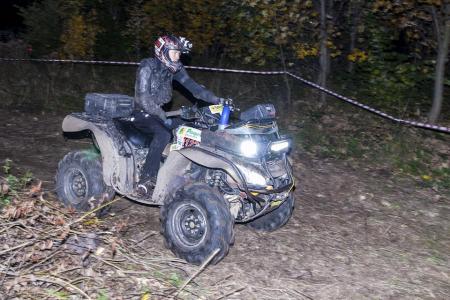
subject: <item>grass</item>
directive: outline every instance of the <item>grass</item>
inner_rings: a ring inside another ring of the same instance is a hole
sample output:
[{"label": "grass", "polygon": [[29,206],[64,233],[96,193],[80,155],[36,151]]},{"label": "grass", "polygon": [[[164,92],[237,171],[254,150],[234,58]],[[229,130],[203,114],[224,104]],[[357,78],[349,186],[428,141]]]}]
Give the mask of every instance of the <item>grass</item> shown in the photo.
[{"label": "grass", "polygon": [[[402,175],[413,177],[419,185],[429,187],[450,195],[450,170],[446,155],[438,152],[433,146],[426,143],[425,139],[431,137],[435,143],[445,145],[447,137],[438,134],[434,136],[429,132],[425,133],[418,129],[412,129],[393,125],[381,119],[369,117],[362,120],[347,111],[338,111],[334,108],[327,113],[314,111],[310,112],[305,110],[300,118],[304,121],[298,130],[291,132],[297,145],[302,152],[307,152],[319,158],[326,158],[346,161],[356,168],[386,169],[392,176]],[[332,121],[328,120],[328,116],[332,116]]]},{"label": "grass", "polygon": [[27,184],[31,182],[32,178],[32,173],[28,171],[24,174],[20,176],[12,174],[12,161],[9,159],[5,159],[2,169],[5,176],[0,177],[0,208],[11,203],[11,201],[19,196],[19,192],[25,188]]},{"label": "grass", "polygon": [[153,274],[155,278],[161,279],[165,281],[167,281],[173,286],[177,288],[178,288],[183,284],[184,280],[180,274],[174,273],[167,273],[159,271],[155,271]]}]

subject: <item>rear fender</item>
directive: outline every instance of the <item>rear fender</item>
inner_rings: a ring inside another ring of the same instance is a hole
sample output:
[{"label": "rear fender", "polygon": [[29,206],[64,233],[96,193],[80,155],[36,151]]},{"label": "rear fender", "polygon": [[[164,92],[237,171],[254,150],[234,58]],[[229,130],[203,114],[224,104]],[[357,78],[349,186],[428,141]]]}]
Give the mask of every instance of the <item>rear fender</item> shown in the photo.
[{"label": "rear fender", "polygon": [[103,123],[95,123],[87,121],[72,115],[67,115],[63,121],[62,126],[63,131],[66,132],[73,133],[88,130],[91,132],[100,151],[102,156],[103,178],[106,185],[114,187],[118,192],[125,193],[132,190],[133,182],[133,174],[132,170],[134,169],[132,159],[119,155],[119,148],[122,145],[117,145],[113,138],[110,137],[107,132],[108,131],[107,124]]}]

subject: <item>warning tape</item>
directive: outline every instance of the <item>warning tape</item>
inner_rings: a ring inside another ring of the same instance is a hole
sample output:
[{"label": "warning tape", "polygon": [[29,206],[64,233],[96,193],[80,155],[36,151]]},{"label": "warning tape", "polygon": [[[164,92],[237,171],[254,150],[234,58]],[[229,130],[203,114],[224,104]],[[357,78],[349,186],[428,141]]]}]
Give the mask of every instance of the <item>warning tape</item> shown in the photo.
[{"label": "warning tape", "polygon": [[109,61],[105,61],[83,60],[79,60],[57,59],[37,59],[17,58],[0,58],[0,61],[16,61],[37,62],[43,62],[64,63],[69,63],[90,64],[97,64],[118,65],[139,65],[139,63],[137,62],[125,62]]},{"label": "warning tape", "polygon": [[[185,66],[186,69],[212,71],[221,72],[236,73],[262,75],[288,75],[293,78],[298,80],[305,84],[335,97],[346,102],[365,110],[382,117],[398,123],[442,132],[450,133],[450,128],[443,126],[409,120],[400,119],[352,99],[336,93],[290,72],[282,71],[256,71],[250,70],[228,69],[207,67],[189,66]],[[19,58],[0,58],[0,61],[17,61],[40,62],[63,63],[92,64],[117,65],[139,65],[139,62],[102,61],[92,60],[79,60],[57,59],[41,59]]]},{"label": "warning tape", "polygon": [[354,100],[336,93],[323,87],[289,72],[285,72],[290,76],[300,81],[317,89],[335,97],[344,101],[380,116],[398,123],[409,125],[417,127],[450,133],[450,128],[438,125],[408,120],[400,119],[366,105]]}]

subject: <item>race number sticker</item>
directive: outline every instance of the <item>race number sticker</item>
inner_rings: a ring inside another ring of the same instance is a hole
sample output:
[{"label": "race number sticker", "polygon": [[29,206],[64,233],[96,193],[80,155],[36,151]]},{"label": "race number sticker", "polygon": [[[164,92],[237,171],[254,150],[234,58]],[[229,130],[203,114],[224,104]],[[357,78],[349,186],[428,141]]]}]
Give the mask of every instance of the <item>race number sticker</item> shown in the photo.
[{"label": "race number sticker", "polygon": [[186,126],[182,126],[177,129],[176,136],[177,138],[176,143],[172,144],[170,150],[178,150],[187,147],[191,147],[197,145],[201,142],[201,130],[194,128]]},{"label": "race number sticker", "polygon": [[223,109],[223,105],[212,105],[210,106],[209,107],[209,108],[211,112],[211,113],[215,114],[220,113],[218,114],[222,114]]}]

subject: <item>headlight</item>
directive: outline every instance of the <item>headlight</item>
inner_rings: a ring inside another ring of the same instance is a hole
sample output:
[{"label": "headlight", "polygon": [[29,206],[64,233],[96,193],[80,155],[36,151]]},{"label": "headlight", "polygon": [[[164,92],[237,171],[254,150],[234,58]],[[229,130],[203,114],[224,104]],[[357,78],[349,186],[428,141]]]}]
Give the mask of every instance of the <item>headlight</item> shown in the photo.
[{"label": "headlight", "polygon": [[282,140],[280,141],[272,142],[270,145],[270,150],[273,152],[286,152],[289,148],[290,144],[288,140]]},{"label": "headlight", "polygon": [[246,140],[242,142],[240,146],[240,153],[247,157],[255,157],[258,151],[258,145],[254,142],[250,140]]},{"label": "headlight", "polygon": [[265,187],[267,185],[265,177],[259,173],[245,168],[242,168],[241,170],[244,175],[246,179],[247,183],[254,185],[260,186],[264,186]]}]

